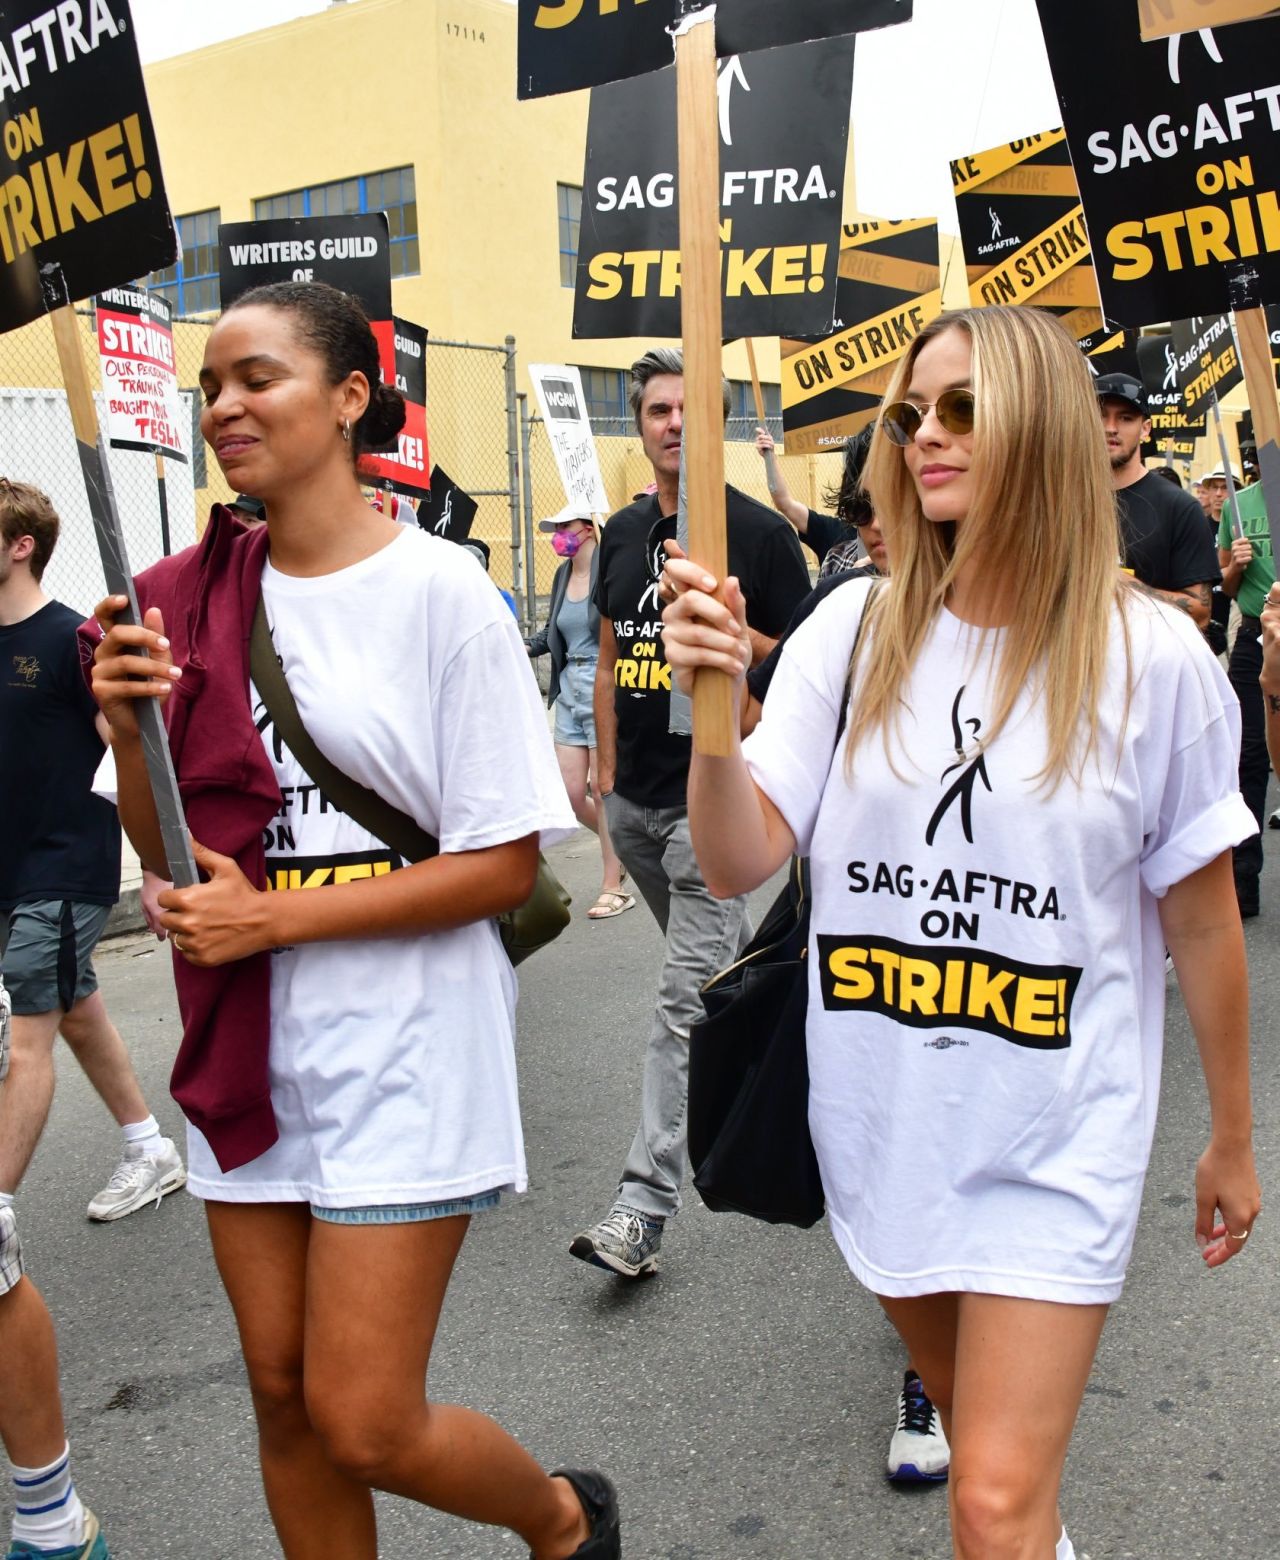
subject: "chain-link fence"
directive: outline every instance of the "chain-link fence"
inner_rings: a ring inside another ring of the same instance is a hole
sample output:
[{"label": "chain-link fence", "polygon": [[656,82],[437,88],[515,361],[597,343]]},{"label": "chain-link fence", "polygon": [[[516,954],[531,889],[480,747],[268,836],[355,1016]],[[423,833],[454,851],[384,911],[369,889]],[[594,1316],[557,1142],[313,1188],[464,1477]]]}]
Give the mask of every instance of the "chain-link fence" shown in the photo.
[{"label": "chain-link fence", "polygon": [[[480,504],[472,532],[490,545],[494,582],[519,591],[523,583],[517,492],[514,341],[496,347],[433,339],[428,345],[430,457]],[[0,473],[33,483],[49,494],[63,522],[60,541],[44,577],[47,591],[78,610],[88,612],[103,593],[103,576],[51,329],[45,320],[0,339]],[[233,496],[199,433],[199,377],[212,318],[174,321],[175,361],[185,415],[191,420],[190,463],[136,451],[109,450],[109,467],[132,569],[138,573],[169,551],[177,551],[194,543],[212,504]],[[102,420],[102,380],[92,308],[78,308],[84,355]]]},{"label": "chain-link fence", "polygon": [[[60,540],[42,582],[50,594],[86,614],[104,593],[103,574],[49,321],[42,320],[0,339],[0,471],[10,478],[30,482],[48,493],[62,521]],[[190,462],[129,450],[109,450],[109,467],[131,566],[136,573],[169,552],[191,545],[211,503],[230,495],[199,434],[200,393],[197,385],[209,322],[175,321],[174,338],[175,361],[185,417],[190,420]],[[103,390],[92,308],[77,308],[84,355],[101,421],[103,417]]]},{"label": "chain-link fence", "polygon": [[428,338],[427,363],[429,458],[479,505],[470,533],[490,546],[492,580],[520,598],[524,587],[523,554],[518,496],[518,430],[515,391],[515,340],[509,336],[502,347]]}]

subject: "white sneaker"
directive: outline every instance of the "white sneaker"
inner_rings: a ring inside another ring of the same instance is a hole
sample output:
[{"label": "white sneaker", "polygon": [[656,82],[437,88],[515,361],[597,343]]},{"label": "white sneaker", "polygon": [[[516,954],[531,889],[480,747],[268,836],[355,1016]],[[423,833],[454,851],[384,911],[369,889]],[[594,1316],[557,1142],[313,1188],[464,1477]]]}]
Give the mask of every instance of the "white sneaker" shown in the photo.
[{"label": "white sneaker", "polygon": [[104,1222],[121,1218],[151,1202],[157,1207],[165,1195],[182,1187],[187,1179],[186,1170],[172,1140],[164,1138],[159,1154],[146,1154],[138,1145],[127,1145],[108,1183],[88,1205],[87,1214],[90,1219]]},{"label": "white sneaker", "polygon": [[907,1370],[899,1397],[897,1425],[891,1441],[887,1463],[887,1477],[896,1482],[939,1482],[947,1478],[949,1469],[949,1447],[937,1410],[925,1392],[919,1377],[913,1370]]}]

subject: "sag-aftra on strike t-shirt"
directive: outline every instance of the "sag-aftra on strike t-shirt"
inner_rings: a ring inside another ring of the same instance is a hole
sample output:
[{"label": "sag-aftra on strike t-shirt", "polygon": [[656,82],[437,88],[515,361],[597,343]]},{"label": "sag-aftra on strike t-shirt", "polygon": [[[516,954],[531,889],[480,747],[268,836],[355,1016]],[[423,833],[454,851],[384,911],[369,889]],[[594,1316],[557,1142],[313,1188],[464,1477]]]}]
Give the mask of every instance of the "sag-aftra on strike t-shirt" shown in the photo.
[{"label": "sag-aftra on strike t-shirt", "polygon": [[[692,739],[669,733],[671,673],[663,651],[659,582],[666,558],[662,542],[676,537],[676,516],[663,516],[656,495],[649,495],[613,515],[603,530],[594,600],[601,616],[611,620],[618,650],[614,676],[617,741],[616,791],[640,807],[684,807]],[[741,580],[750,626],[773,639],[781,636],[795,608],[811,586],[795,531],[785,520],[730,486],[727,493],[728,572]]]},{"label": "sag-aftra on strike t-shirt", "polygon": [[[303,944],[273,951],[270,998],[270,1094],[281,1137],[265,1154],[228,1174],[220,1171],[203,1135],[189,1128],[190,1186],[200,1196],[229,1201],[301,1201],[332,1208],[445,1201],[526,1182],[513,1043],[516,979],[492,919],[433,933]],[[468,554],[452,544],[406,527],[389,545],[353,566],[320,577],[297,578],[266,567],[261,586],[272,636],[305,728],[333,764],[413,817],[449,853],[481,850],[540,832],[544,845],[567,836],[575,826],[524,647],[501,596]],[[253,689],[258,729],[282,790],[282,806],[265,839],[268,887],[273,891],[325,892],[326,886],[400,870],[402,859],[325,798],[281,739]]]},{"label": "sag-aftra on strike t-shirt", "polygon": [[878,735],[860,747],[851,781],[839,756],[829,770],[848,659],[868,586],[856,582],[832,593],[789,641],[745,755],[754,780],[778,807],[812,865],[813,902],[809,965],[810,1119],[834,1234],[854,1273],[876,1293],[895,1296],[968,1290],[1071,1303],[1107,1302],[1119,1295],[1132,1242],[1155,1119],[1163,1039],[1164,955],[1157,900],[1170,888],[1257,829],[1237,790],[1239,707],[1220,667],[1185,614],[1135,593],[1127,611],[1133,658],[1132,699],[1125,724],[1126,665],[1118,608],[1102,709],[1100,759],[1049,793],[1035,780],[1046,753],[1041,701],[1025,693],[988,751],[976,750],[993,713],[993,662],[1001,639],[939,612],[905,692],[892,767]]}]

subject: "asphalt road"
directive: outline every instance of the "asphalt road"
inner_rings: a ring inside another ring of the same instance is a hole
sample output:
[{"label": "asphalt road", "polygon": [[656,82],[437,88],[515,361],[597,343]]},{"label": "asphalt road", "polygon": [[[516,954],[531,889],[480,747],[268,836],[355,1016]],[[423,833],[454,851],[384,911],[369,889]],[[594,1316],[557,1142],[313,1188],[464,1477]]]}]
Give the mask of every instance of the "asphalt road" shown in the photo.
[{"label": "asphalt road", "polygon": [[[851,1279],[826,1231],[773,1230],[691,1204],[669,1231],[658,1278],[629,1286],[568,1257],[569,1238],[606,1208],[631,1131],[661,941],[643,906],[614,921],[591,925],[581,914],[563,938],[525,967],[518,1042],[532,1186],[527,1196],[475,1221],[451,1290],[431,1372],[433,1395],[491,1411],[543,1461],[604,1467],[622,1490],[626,1560],[909,1560],[949,1556],[944,1493],[892,1489],[881,1475],[902,1366],[898,1344],[872,1301]],[[111,1226],[89,1225],[83,1211],[117,1156],[115,1127],[64,1050],[53,1114],[20,1200],[29,1264],[58,1321],[66,1407],[80,1491],[101,1517],[116,1560],[229,1560],[278,1553],[260,1492],[249,1398],[228,1308],[212,1267],[199,1204],[184,1193]],[[1280,1277],[1273,1229],[1264,1219],[1247,1254],[1216,1276],[1202,1270],[1192,1237],[1192,1170],[1207,1128],[1203,1087],[1182,1004],[1171,981],[1163,1107],[1130,1280],[1106,1332],[1069,1459],[1063,1505],[1078,1552],[1095,1560],[1248,1560],[1280,1554]],[[177,1032],[167,953],[137,936],[103,947],[98,962],[107,999],[166,1132],[180,1127],[164,1083]],[[1249,924],[1260,1171],[1273,1204],[1280,1191],[1280,833],[1269,832],[1262,915]],[[383,1560],[522,1556],[519,1542],[388,1498],[381,1506]],[[558,848],[553,860],[585,911],[598,883],[591,843],[581,838]]]}]

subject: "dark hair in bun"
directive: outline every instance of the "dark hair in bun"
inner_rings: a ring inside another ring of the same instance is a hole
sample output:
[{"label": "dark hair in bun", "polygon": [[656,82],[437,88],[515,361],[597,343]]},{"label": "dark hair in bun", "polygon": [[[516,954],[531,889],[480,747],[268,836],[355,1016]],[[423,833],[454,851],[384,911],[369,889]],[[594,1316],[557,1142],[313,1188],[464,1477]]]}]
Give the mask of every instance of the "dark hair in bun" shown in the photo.
[{"label": "dark hair in bun", "polygon": [[287,311],[297,316],[298,328],[309,346],[322,358],[331,384],[339,384],[353,372],[362,372],[370,385],[370,400],[365,412],[352,428],[350,444],[353,460],[368,450],[383,447],[397,435],[405,423],[405,401],[399,390],[382,382],[377,344],[363,308],[353,297],[325,283],[289,281],[258,286],[238,296],[230,307],[265,306]]}]

